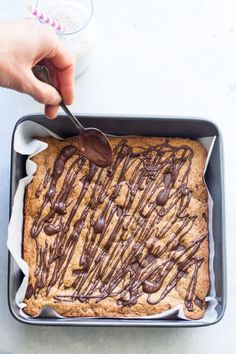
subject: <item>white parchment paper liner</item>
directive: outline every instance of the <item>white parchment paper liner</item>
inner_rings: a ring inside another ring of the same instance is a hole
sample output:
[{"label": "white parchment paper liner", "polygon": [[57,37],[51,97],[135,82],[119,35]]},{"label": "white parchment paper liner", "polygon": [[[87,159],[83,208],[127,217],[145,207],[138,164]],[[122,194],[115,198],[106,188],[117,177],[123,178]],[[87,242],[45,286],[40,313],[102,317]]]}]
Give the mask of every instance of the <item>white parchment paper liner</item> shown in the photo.
[{"label": "white parchment paper liner", "polygon": [[[26,162],[26,170],[27,176],[20,180],[14,199],[11,218],[9,224],[7,245],[10,252],[16,262],[24,275],[23,280],[16,294],[15,299],[17,305],[20,309],[20,314],[26,318],[30,318],[22,309],[27,305],[23,302],[28,284],[29,268],[25,261],[22,258],[23,219],[24,203],[24,195],[26,186],[31,182],[33,175],[37,168],[36,165],[30,158],[47,148],[47,144],[34,138],[35,136],[40,137],[52,136],[58,139],[62,138],[40,125],[33,122],[27,121],[20,124],[16,129],[14,141],[14,150],[23,155],[30,155]],[[212,225],[213,201],[208,190],[209,224],[209,263],[210,285],[209,293],[206,299],[207,306],[204,317],[199,320],[194,320],[194,322],[201,321],[201,322],[210,323],[215,321],[217,317],[216,307],[217,303],[215,288],[215,277],[213,265],[214,253],[214,243]],[[181,319],[190,320],[184,316],[182,304],[169,310],[157,315],[147,316],[138,318],[169,319]],[[205,173],[210,158],[214,143],[216,137],[205,137],[197,139],[204,146],[208,153],[207,159],[205,167]],[[36,317],[45,317],[64,318],[48,307],[44,307]],[[131,319],[132,317],[124,317],[124,319]]]}]

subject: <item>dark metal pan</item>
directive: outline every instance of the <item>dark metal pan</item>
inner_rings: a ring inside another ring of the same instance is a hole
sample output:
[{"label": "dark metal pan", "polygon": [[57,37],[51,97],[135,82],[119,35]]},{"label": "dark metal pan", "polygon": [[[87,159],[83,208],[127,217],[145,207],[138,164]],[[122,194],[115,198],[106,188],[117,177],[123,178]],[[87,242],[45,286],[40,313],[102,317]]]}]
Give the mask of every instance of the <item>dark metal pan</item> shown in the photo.
[{"label": "dark metal pan", "polygon": [[[217,313],[217,318],[214,323],[217,323],[223,316],[226,305],[226,266],[224,222],[224,192],[223,169],[223,156],[222,137],[216,125],[209,121],[190,117],[131,116],[105,115],[107,116],[83,114],[78,116],[81,122],[85,127],[91,126],[100,129],[106,133],[117,135],[134,135],[195,138],[211,136],[216,136],[216,140],[206,174],[206,182],[214,202],[213,217],[213,231],[215,247],[215,253],[214,264],[216,293],[218,304],[216,309]],[[210,325],[202,321],[167,319],[108,319],[102,318],[98,319],[84,318],[24,318],[20,313],[15,301],[15,295],[22,280],[22,275],[20,270],[16,263],[9,253],[8,280],[8,299],[10,311],[15,318],[21,322],[36,325],[84,326],[110,326],[163,327],[195,327]],[[66,116],[59,116],[55,121],[51,121],[40,115],[29,115],[20,119],[16,124],[12,138],[11,167],[10,214],[11,213],[14,196],[20,179],[26,175],[25,168],[25,164],[27,157],[16,153],[13,148],[14,138],[16,128],[21,122],[28,121],[32,121],[42,125],[57,134],[65,138],[77,135],[77,131]]]}]

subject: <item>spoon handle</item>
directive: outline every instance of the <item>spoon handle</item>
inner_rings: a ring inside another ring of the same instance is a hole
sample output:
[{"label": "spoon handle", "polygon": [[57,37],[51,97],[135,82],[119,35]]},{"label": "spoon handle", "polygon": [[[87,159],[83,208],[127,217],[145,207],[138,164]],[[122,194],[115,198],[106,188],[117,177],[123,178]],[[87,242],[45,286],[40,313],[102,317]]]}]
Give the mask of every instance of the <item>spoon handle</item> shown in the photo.
[{"label": "spoon handle", "polygon": [[60,106],[66,114],[67,116],[80,132],[83,130],[84,130],[84,128],[77,119],[68,108],[65,104],[63,100],[60,102]]},{"label": "spoon handle", "polygon": [[[47,67],[42,65],[37,65],[33,67],[32,70],[34,74],[37,78],[38,79],[52,86],[53,86],[49,71]],[[63,100],[61,100],[60,105],[60,106],[77,129],[81,132],[84,128],[77,119],[68,108],[65,104]],[[58,90],[57,91],[60,93]]]}]

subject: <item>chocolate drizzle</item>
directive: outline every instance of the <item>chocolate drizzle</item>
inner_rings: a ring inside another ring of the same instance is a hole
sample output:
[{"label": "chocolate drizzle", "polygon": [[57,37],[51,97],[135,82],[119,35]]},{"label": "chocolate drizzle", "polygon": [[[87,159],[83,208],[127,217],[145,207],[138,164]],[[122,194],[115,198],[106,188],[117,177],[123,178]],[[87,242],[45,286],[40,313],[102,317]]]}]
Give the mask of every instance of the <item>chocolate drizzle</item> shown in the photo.
[{"label": "chocolate drizzle", "polygon": [[[187,211],[191,198],[191,191],[188,187],[188,179],[194,151],[186,145],[175,147],[166,142],[152,147],[130,147],[124,138],[113,150],[114,158],[111,168],[103,169],[86,160],[74,146],[69,145],[63,148],[56,160],[50,176],[50,170],[44,178],[43,187],[47,189],[41,206],[34,216],[31,232],[31,237],[35,240],[37,253],[34,288],[30,283],[29,295],[36,298],[43,288],[48,295],[53,285],[58,288],[58,295],[53,297],[55,301],[84,302],[94,299],[98,302],[108,297],[115,297],[119,306],[131,306],[137,303],[139,297],[146,293],[148,303],[156,304],[162,300],[174,289],[182,278],[187,279],[187,286],[185,304],[189,311],[193,311],[194,303],[199,307],[200,301],[195,294],[198,272],[204,260],[197,255],[201,244],[207,237],[206,233],[190,243],[186,238],[197,219],[197,215],[190,216]],[[81,252],[79,258],[74,257],[76,248],[79,243]],[[83,170],[83,177],[78,181],[79,172]],[[71,285],[66,284],[66,278],[72,279]],[[76,187],[76,196],[70,197]],[[45,234],[39,243],[39,241],[41,234]],[[57,188],[59,180],[61,188]],[[72,260],[73,268],[69,268]]]},{"label": "chocolate drizzle", "polygon": [[29,283],[26,291],[26,296],[25,294],[26,299],[28,299],[32,297],[34,291],[33,287],[31,283]]}]

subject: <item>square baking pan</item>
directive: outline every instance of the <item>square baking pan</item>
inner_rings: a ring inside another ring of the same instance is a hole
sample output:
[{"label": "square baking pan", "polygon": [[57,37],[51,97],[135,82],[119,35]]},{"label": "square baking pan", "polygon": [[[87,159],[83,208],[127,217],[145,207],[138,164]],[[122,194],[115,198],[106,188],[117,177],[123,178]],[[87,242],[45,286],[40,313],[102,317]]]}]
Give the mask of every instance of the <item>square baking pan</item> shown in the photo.
[{"label": "square baking pan", "polygon": [[[8,279],[8,301],[10,310],[13,316],[21,322],[34,325],[84,326],[104,326],[169,327],[195,327],[204,326],[218,322],[222,317],[224,313],[226,305],[226,276],[225,245],[224,222],[224,194],[223,171],[223,157],[222,138],[218,128],[211,122],[207,120],[191,118],[193,117],[146,116],[94,115],[84,114],[77,116],[85,127],[96,127],[108,134],[121,135],[136,135],[151,136],[174,137],[186,137],[194,139],[201,137],[216,136],[216,140],[206,174],[206,182],[214,202],[213,215],[213,232],[215,247],[215,252],[214,263],[216,295],[218,302],[216,309],[217,313],[217,319],[212,323],[207,323],[200,320],[160,319],[126,319],[88,318],[26,318],[22,316],[15,302],[15,295],[21,283],[23,276],[19,268],[9,252]],[[10,208],[10,216],[12,208],[14,196],[20,179],[26,175],[25,167],[27,156],[16,153],[13,148],[15,131],[18,125],[25,121],[30,121],[35,122],[47,128],[62,137],[65,138],[77,135],[76,130],[68,118],[62,115],[53,121],[47,119],[42,115],[26,115],[17,122],[12,136],[11,169]]]}]

